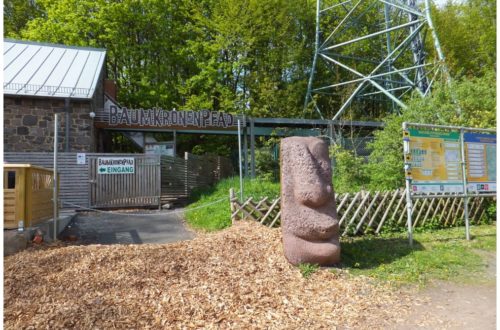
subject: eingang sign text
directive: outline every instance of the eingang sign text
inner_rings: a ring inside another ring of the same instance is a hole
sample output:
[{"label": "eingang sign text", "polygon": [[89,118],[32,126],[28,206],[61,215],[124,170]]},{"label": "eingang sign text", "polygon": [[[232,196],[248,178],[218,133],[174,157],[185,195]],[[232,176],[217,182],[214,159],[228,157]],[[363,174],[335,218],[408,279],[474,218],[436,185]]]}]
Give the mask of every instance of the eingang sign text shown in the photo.
[{"label": "eingang sign text", "polygon": [[99,157],[97,161],[98,170],[97,173],[100,174],[135,174],[135,159],[132,157]]}]

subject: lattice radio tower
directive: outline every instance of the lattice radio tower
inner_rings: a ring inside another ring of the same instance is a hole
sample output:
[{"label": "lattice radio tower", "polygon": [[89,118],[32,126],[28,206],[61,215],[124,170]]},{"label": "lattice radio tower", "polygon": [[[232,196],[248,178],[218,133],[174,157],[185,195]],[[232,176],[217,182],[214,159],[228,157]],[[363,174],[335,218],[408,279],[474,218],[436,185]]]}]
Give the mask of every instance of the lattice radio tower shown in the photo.
[{"label": "lattice radio tower", "polygon": [[[417,5],[416,0],[316,0],[316,25],[315,48],[304,107],[305,112],[313,109],[322,119],[333,116],[332,120],[338,120],[349,107],[356,102],[367,103],[382,102],[382,108],[393,112],[406,107],[403,97],[414,90],[423,97],[429,95],[431,87],[440,74],[449,82],[449,77],[444,61],[444,56],[430,16],[430,0],[424,0]],[[425,41],[429,31],[433,39],[429,44]],[[319,66],[327,67],[320,74]],[[325,101],[333,96],[336,101]],[[429,56],[433,47],[433,56]]]}]

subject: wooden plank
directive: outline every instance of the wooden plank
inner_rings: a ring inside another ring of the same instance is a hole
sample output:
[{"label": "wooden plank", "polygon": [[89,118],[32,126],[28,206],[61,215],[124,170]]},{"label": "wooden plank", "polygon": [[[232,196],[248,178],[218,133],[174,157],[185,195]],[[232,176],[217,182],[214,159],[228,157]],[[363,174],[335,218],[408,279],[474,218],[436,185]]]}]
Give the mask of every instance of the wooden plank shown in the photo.
[{"label": "wooden plank", "polygon": [[25,228],[28,224],[26,220],[26,190],[26,169],[20,169],[16,171],[16,221],[24,221]]},{"label": "wooden plank", "polygon": [[341,226],[343,222],[349,213],[352,208],[355,204],[358,198],[361,193],[362,192],[357,192],[359,193],[356,193],[352,200],[347,209],[341,218],[339,222],[339,226]]},{"label": "wooden plank", "polygon": [[406,189],[405,189],[403,194],[402,194],[394,211],[392,215],[391,220],[394,221],[396,215],[399,210],[401,204],[405,198],[406,193]]},{"label": "wooden plank", "polygon": [[441,224],[443,224],[443,218],[445,213],[447,209],[447,207],[449,203],[452,199],[453,198],[446,198],[446,201],[443,207],[442,211],[440,215],[439,222]]},{"label": "wooden plank", "polygon": [[269,226],[271,229],[280,217],[281,215],[281,210],[280,210],[273,220]]},{"label": "wooden plank", "polygon": [[447,226],[449,219],[453,212],[452,212],[454,209],[455,204],[457,199],[452,197],[453,201],[449,210],[447,216],[445,220],[444,226]]},{"label": "wooden plank", "polygon": [[434,208],[433,216],[432,214],[431,219],[436,217],[436,216],[440,209],[440,207],[444,202],[444,198],[440,198],[439,197],[438,202],[435,209]]},{"label": "wooden plank", "polygon": [[281,198],[279,196],[272,204],[270,207],[268,211],[261,220],[260,223],[263,224],[264,222],[274,209],[278,204]]},{"label": "wooden plank", "polygon": [[424,199],[424,201],[423,201],[419,211],[416,217],[415,217],[412,226],[413,224],[413,228],[415,228],[422,213],[425,209],[425,207],[428,203],[428,199]]},{"label": "wooden plank", "polygon": [[259,208],[266,203],[266,202],[268,198],[267,196],[265,197],[259,202],[258,203],[255,208],[256,209],[260,211]]},{"label": "wooden plank", "polygon": [[337,214],[340,211],[344,204],[348,199],[350,195],[349,193],[345,193],[342,199],[342,200],[336,210],[337,210]]},{"label": "wooden plank", "polygon": [[[235,189],[231,188],[229,190],[229,199],[231,215],[234,213],[235,209],[235,205],[233,203],[233,199],[235,199],[235,195],[234,190]],[[231,216],[230,218],[233,223],[234,223],[235,220],[239,220],[238,219],[237,217],[233,217]]]},{"label": "wooden plank", "polygon": [[473,212],[472,218],[476,223],[479,222],[480,218],[476,218],[476,216],[481,208],[481,206],[483,202],[484,198],[482,196],[481,198],[477,198],[476,208],[474,214]]},{"label": "wooden plank", "polygon": [[459,198],[459,203],[455,212],[453,212],[453,215],[451,219],[452,220],[451,225],[455,225],[458,215],[459,214],[462,209],[463,211],[464,204],[464,200],[463,198]]},{"label": "wooden plank", "polygon": [[[384,223],[386,218],[389,213],[394,202],[399,194],[399,190],[396,190],[393,195],[393,196],[382,217],[378,224],[377,228],[375,231],[375,233],[379,233]],[[403,192],[403,196],[405,193],[406,192]]]},{"label": "wooden plank", "polygon": [[260,204],[254,205],[252,201],[252,203],[247,204],[247,211],[253,215],[253,213],[257,213],[256,218],[257,216],[256,221],[259,218],[263,217],[265,215],[261,211],[257,209],[257,205],[259,205]]},{"label": "wooden plank", "polygon": [[435,203],[436,200],[440,200],[436,198],[435,198],[433,199],[432,199],[426,213],[425,214],[421,224],[421,226],[425,225],[426,220],[427,220],[429,215],[433,208],[432,208],[434,203]]},{"label": "wooden plank", "polygon": [[351,218],[351,219],[345,228],[345,229],[342,235],[343,236],[346,234],[349,228],[353,223],[364,204],[368,199],[370,196],[370,194],[368,192],[365,197],[362,200],[360,204],[356,210],[354,214]]},{"label": "wooden plank", "polygon": [[356,235],[360,229],[364,221],[369,214],[369,212],[373,206],[377,199],[380,194],[380,192],[376,192],[376,193],[371,202],[367,208],[367,209],[361,218],[357,225],[355,230],[354,235]]},{"label": "wooden plank", "polygon": [[[400,224],[401,224],[402,219],[406,216],[407,223],[408,221],[408,217],[407,212],[408,214],[406,207],[407,209],[407,204],[406,202],[404,210],[402,211],[397,223]],[[422,200],[418,199],[413,204],[412,213],[412,217],[415,212],[420,203],[420,201]]]},{"label": "wooden plank", "polygon": [[245,214],[249,217],[256,221],[258,220],[255,218],[244,209],[245,206],[252,201],[252,197],[250,197],[241,205],[237,202],[235,202],[237,210],[230,216],[233,217],[234,217],[235,213],[241,212]]},{"label": "wooden plank", "polygon": [[371,228],[372,225],[377,216],[381,209],[387,199],[388,196],[390,196],[390,192],[385,192],[383,195],[382,199],[379,203],[373,215],[371,216],[366,228],[367,229]]}]

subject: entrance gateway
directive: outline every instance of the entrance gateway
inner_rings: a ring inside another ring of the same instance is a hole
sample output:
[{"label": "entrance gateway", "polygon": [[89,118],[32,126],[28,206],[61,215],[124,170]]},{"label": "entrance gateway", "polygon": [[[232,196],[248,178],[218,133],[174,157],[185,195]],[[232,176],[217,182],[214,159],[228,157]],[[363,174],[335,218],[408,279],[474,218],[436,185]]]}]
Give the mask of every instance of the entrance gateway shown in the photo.
[{"label": "entrance gateway", "polygon": [[112,156],[114,157],[92,156],[88,157],[89,179],[90,186],[89,193],[89,201],[90,207],[106,207],[154,206],[160,205],[161,191],[161,173],[160,160],[159,156],[139,155],[131,157],[129,156]]},{"label": "entrance gateway", "polygon": [[[240,122],[241,128],[243,156],[242,164],[245,176],[255,177],[255,140],[257,136],[323,136],[336,141],[342,138],[342,132],[349,133],[354,130],[364,136],[371,136],[373,131],[383,127],[382,122],[350,121],[307,119],[277,118],[254,118],[247,116],[207,110],[193,111],[187,111],[165,110],[160,108],[142,109],[133,109],[122,107],[110,97],[105,95],[104,108],[98,109],[94,121],[95,127],[100,129],[120,131],[146,151],[157,152],[168,150],[171,155],[175,155],[176,133],[200,134],[238,135],[238,119]],[[174,140],[171,145],[167,142],[156,142],[149,145],[145,135],[149,132],[174,132]],[[356,144],[363,146],[367,143],[365,138],[360,138]]]}]

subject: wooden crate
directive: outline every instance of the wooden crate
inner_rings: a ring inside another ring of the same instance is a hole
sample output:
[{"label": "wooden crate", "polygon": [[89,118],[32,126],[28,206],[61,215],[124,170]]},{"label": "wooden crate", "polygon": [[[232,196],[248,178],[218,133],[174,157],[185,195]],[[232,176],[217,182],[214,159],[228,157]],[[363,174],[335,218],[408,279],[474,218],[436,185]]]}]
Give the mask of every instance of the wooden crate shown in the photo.
[{"label": "wooden crate", "polygon": [[11,229],[18,228],[19,221],[23,221],[23,227],[30,227],[36,224],[53,217],[53,182],[54,184],[53,170],[27,164],[4,164],[4,229]]}]

